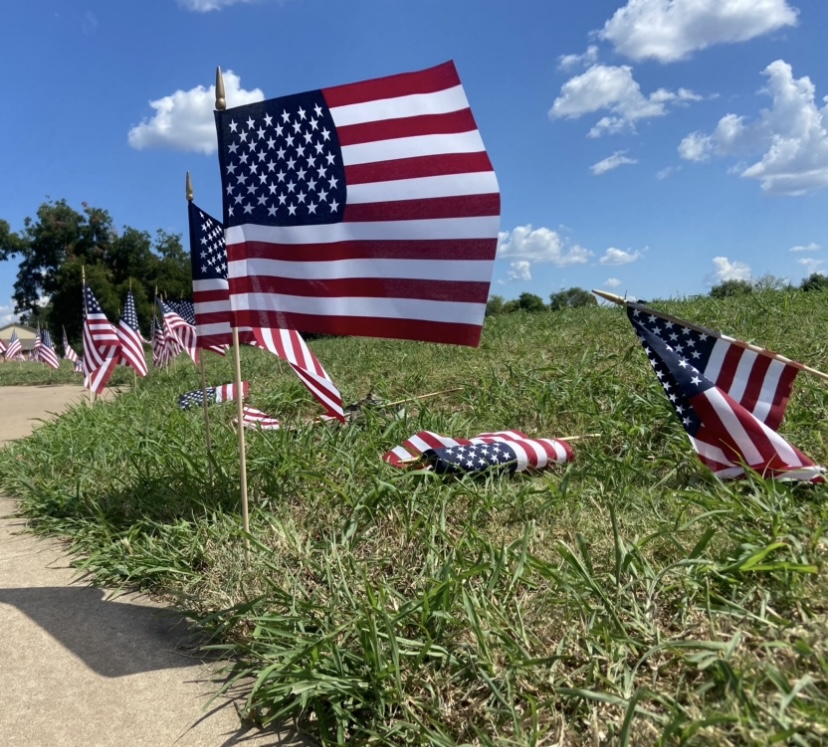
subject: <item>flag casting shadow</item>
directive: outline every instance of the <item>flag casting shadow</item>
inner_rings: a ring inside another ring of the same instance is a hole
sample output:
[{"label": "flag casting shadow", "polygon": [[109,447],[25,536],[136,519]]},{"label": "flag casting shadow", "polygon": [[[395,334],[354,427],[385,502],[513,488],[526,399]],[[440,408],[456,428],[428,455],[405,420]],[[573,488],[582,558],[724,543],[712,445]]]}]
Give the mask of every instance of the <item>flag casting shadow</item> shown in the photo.
[{"label": "flag casting shadow", "polygon": [[2,605],[10,605],[24,614],[97,673],[106,677],[120,677],[142,672],[199,665],[203,660],[189,654],[194,644],[193,634],[184,617],[170,610],[105,599],[105,593],[99,588],[77,587],[0,588],[0,621],[3,617]]}]

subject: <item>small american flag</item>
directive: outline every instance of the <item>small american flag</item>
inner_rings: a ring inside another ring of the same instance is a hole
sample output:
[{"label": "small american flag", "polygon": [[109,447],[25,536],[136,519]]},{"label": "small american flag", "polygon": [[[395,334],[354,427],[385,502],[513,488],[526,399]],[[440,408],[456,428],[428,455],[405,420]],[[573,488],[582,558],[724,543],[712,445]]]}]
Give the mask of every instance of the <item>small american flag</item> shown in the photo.
[{"label": "small american flag", "polygon": [[145,377],[148,372],[146,360],[144,355],[142,338],[140,334],[133,293],[130,289],[128,293],[117,331],[122,345],[120,360],[123,364],[132,367],[140,377]]},{"label": "small american flag", "polygon": [[13,330],[8,347],[5,352],[5,359],[8,361],[14,360],[22,353],[22,345],[17,335],[16,330]]},{"label": "small american flag", "polygon": [[518,431],[511,430],[484,434],[467,439],[449,437],[426,431],[421,431],[384,455],[383,460],[396,467],[404,467],[414,464],[444,472],[478,472],[497,467],[514,471],[538,470],[554,464],[562,464],[574,460],[574,452],[567,442],[554,439],[533,439]]},{"label": "small american flag", "polygon": [[776,432],[786,410],[794,380],[801,367],[800,363],[779,361],[770,351],[759,352],[747,349],[734,340],[709,330],[700,329],[630,302],[627,309],[629,318],[650,360],[651,365],[701,461],[723,480],[744,476],[744,465],[770,478],[821,482],[824,468],[818,466]]},{"label": "small american flag", "polygon": [[[230,383],[216,387],[208,387],[206,391],[208,403],[221,403],[236,400],[236,391],[235,384]],[[200,389],[185,393],[179,396],[178,403],[180,409],[185,410],[195,406],[201,405],[203,401],[203,391]],[[242,384],[242,398],[245,399],[249,396],[249,382],[245,381]]]},{"label": "small american flag", "polygon": [[83,361],[84,385],[97,394],[101,393],[112,376],[120,356],[121,343],[115,328],[108,320],[89,286],[85,290],[85,319],[83,329],[83,338],[84,350]]},{"label": "small american flag", "polygon": [[[243,409],[243,424],[246,429],[255,430],[277,430],[281,428],[280,422],[275,418],[266,414],[262,411],[245,405]],[[238,420],[236,417],[233,422],[238,425]]]},{"label": "small american flag", "polygon": [[238,328],[290,328],[313,333],[400,338],[478,346],[498,240],[500,201],[499,186],[453,62],[426,70],[302,93],[216,112],[231,304]]},{"label": "small american flag", "polygon": [[163,317],[164,332],[168,342],[168,350],[170,350],[170,341],[173,341],[186,351],[196,365],[199,361],[197,343],[197,335],[195,326],[187,322],[175,309],[171,304],[160,299],[159,302]]},{"label": "small american flag", "polygon": [[53,346],[49,331],[46,329],[39,333],[35,344],[35,348],[37,357],[34,359],[44,363],[54,369],[58,369],[60,366],[58,358]]},{"label": "small american flag", "polygon": [[63,338],[64,358],[70,361],[74,364],[78,363],[79,359],[78,355],[71,346],[68,339],[66,332],[64,327],[63,332]]},{"label": "small american flag", "polygon": [[[227,275],[227,256],[223,227],[213,217],[189,202],[189,221],[195,316],[200,346],[209,344],[232,344],[232,330],[233,316],[230,303]],[[298,332],[286,329],[254,329],[244,328],[239,330],[240,340],[253,344],[286,360],[327,412],[339,419],[344,419],[341,396],[338,389]]]},{"label": "small american flag", "polygon": [[0,340],[0,355],[4,355],[6,351],[6,345],[2,342],[4,341]]}]

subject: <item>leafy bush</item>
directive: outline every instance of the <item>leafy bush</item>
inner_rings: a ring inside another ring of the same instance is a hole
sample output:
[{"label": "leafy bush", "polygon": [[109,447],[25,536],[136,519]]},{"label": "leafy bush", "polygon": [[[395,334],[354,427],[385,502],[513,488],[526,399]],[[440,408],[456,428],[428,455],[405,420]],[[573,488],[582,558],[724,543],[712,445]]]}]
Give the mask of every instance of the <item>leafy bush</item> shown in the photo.
[{"label": "leafy bush", "polygon": [[750,282],[743,280],[727,280],[711,288],[710,297],[717,299],[722,299],[737,296],[745,295],[753,292],[754,288]]},{"label": "leafy bush", "polygon": [[579,287],[572,287],[557,293],[553,293],[550,297],[550,307],[553,312],[567,308],[576,308],[597,305],[597,301],[594,295]]}]

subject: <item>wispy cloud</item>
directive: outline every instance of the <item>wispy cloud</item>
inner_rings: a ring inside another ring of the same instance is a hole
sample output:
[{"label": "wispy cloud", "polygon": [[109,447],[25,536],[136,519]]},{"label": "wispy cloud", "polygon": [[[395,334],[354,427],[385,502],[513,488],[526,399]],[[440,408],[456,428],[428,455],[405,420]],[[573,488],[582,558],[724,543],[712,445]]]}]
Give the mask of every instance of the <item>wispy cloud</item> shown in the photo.
[{"label": "wispy cloud", "polygon": [[625,155],[627,151],[616,151],[614,154],[592,165],[590,169],[593,175],[600,175],[624,165],[629,165],[638,163],[637,159],[631,158]]}]

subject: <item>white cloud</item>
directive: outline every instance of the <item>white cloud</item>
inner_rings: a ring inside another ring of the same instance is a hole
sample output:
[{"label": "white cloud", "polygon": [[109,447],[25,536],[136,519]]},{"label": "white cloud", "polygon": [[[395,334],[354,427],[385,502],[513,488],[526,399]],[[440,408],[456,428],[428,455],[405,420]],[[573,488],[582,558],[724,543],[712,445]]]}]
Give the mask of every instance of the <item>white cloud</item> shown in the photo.
[{"label": "white cloud", "polygon": [[594,45],[590,45],[584,53],[580,55],[576,54],[563,55],[559,57],[559,70],[569,71],[576,67],[583,66],[585,67],[594,64],[598,58],[598,47]]},{"label": "white cloud", "polygon": [[598,34],[600,38],[612,43],[616,51],[636,61],[651,59],[666,63],[688,58],[692,52],[723,43],[743,42],[778,29],[796,24],[798,11],[785,0],[628,0],[627,4],[615,12]]},{"label": "white cloud", "polygon": [[763,92],[772,98],[772,106],[763,110],[755,121],[746,123],[744,117],[729,113],[720,120],[714,132],[708,135],[694,131],[679,144],[679,154],[687,160],[698,161],[716,156],[737,156],[741,154],[762,154],[760,159],[751,165],[740,164],[734,171],[743,177],[758,180],[763,191],[773,194],[801,195],[828,186],[828,103],[820,109],[817,104],[815,86],[807,76],[795,80],[791,65],[782,60],[775,60],[763,72],[769,81]]},{"label": "white cloud", "polygon": [[603,284],[604,287],[609,288],[618,288],[622,283],[621,279],[615,278],[608,278]]},{"label": "white cloud", "polygon": [[667,112],[667,103],[683,103],[700,99],[697,95],[686,89],[680,89],[678,94],[660,88],[648,97],[643,94],[639,85],[633,78],[632,69],[628,66],[608,66],[595,64],[583,73],[572,78],[563,85],[549,112],[549,116],[552,120],[563,118],[573,119],[602,110],[608,110],[611,115],[602,117],[589,132],[590,138],[634,129],[636,122],[643,119],[664,116]]},{"label": "white cloud", "polygon": [[[129,145],[135,149],[160,148],[211,154],[217,149],[217,143],[214,118],[215,98],[215,86],[206,87],[200,85],[188,91],[177,90],[172,94],[150,102],[150,106],[156,110],[156,114],[130,129],[128,136]],[[240,78],[231,71],[223,72],[226,98],[230,105],[237,106],[264,100],[264,94],[259,88],[248,91],[241,88]]]},{"label": "white cloud", "polygon": [[530,262],[550,263],[560,267],[587,263],[592,252],[578,245],[567,246],[556,231],[543,227],[533,229],[531,225],[517,227],[510,232],[500,232],[497,253],[498,258],[507,259],[513,261],[526,260]]},{"label": "white cloud", "polygon": [[635,262],[642,257],[641,251],[629,252],[617,248],[609,247],[599,260],[600,264],[605,265],[623,265]]},{"label": "white cloud", "polygon": [[824,263],[825,260],[813,258],[802,258],[797,260],[798,263],[804,267],[809,275],[820,271],[820,269]]},{"label": "white cloud", "polygon": [[215,10],[219,10],[223,7],[229,6],[240,3],[252,2],[255,0],[177,0],[178,4],[185,9],[200,12],[207,12]]},{"label": "white cloud", "polygon": [[709,275],[707,280],[710,285],[715,285],[728,280],[737,280],[750,281],[752,278],[751,268],[746,263],[738,262],[732,262],[726,257],[719,256],[712,259],[715,271]]},{"label": "white cloud", "polygon": [[529,281],[532,279],[531,272],[531,263],[526,260],[520,260],[518,261],[511,262],[507,277],[511,281]]},{"label": "white cloud", "polygon": [[806,245],[795,245],[788,250],[791,252],[809,252],[818,251],[822,248],[820,245],[814,242],[812,242]]},{"label": "white cloud", "polygon": [[656,178],[659,180],[664,180],[672,174],[681,170],[681,166],[668,166],[661,170],[656,173]]},{"label": "white cloud", "polygon": [[592,165],[590,169],[594,175],[600,175],[624,165],[638,163],[637,159],[630,158],[625,155],[626,151],[616,151],[614,154]]},{"label": "white cloud", "polygon": [[14,312],[14,305],[11,303],[0,305],[0,326],[3,326],[19,319]]}]

